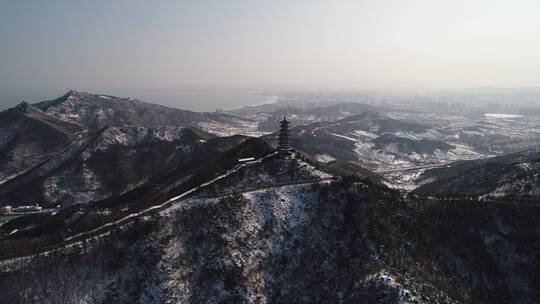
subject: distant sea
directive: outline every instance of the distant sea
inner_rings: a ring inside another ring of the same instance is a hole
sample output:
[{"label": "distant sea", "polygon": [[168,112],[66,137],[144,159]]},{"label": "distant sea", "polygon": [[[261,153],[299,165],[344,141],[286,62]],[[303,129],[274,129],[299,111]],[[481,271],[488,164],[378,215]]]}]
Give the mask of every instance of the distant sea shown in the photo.
[{"label": "distant sea", "polygon": [[[246,106],[274,102],[277,98],[262,90],[250,89],[223,89],[219,88],[201,89],[139,89],[89,90],[73,88],[77,90],[90,93],[136,98],[144,102],[155,103],[171,107],[195,111],[213,111],[217,109],[224,110]],[[12,90],[0,92],[0,110],[11,107],[25,100],[31,103],[57,98],[66,93],[68,89],[64,90]]]}]

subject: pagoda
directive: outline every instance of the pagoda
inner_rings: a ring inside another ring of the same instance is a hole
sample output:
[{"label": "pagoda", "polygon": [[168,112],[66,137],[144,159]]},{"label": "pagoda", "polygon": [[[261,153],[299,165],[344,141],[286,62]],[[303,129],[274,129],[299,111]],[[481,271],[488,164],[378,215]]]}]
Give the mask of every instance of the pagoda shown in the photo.
[{"label": "pagoda", "polygon": [[288,158],[290,155],[291,150],[290,141],[290,137],[289,122],[287,121],[285,115],[283,121],[280,122],[280,127],[278,144],[278,148],[277,150],[279,155],[283,158]]}]

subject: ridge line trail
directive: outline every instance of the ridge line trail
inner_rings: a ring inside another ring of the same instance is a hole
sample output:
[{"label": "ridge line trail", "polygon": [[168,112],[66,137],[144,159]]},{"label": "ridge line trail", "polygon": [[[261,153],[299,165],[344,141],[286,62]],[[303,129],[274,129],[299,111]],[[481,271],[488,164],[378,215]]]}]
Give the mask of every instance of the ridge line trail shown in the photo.
[{"label": "ridge line trail", "polygon": [[170,207],[181,199],[198,190],[214,183],[236,172],[245,166],[245,164],[239,164],[224,173],[181,194],[169,199],[161,204],[152,206],[139,212],[132,213],[118,220],[104,224],[91,230],[87,231],[65,238],[63,242],[44,249],[44,251],[38,253],[1,259],[0,262],[0,273],[15,269],[5,269],[10,265],[14,265],[18,260],[22,264],[26,261],[31,261],[31,259],[42,256],[46,257],[46,256],[64,249],[70,249],[78,245],[81,247],[86,240],[97,239],[109,234],[113,230],[108,228],[119,228],[124,226],[131,222],[134,219],[150,215],[157,211],[161,211]]},{"label": "ridge line trail", "polygon": [[[445,162],[445,163],[436,164],[424,165],[400,168],[392,169],[388,169],[376,170],[373,172],[378,173],[384,173],[399,172],[412,171],[421,169],[436,168],[448,166],[450,164],[449,162]],[[354,162],[356,163],[354,164],[360,164],[358,163]]]},{"label": "ridge line trail", "polygon": [[[152,206],[139,212],[132,213],[122,218],[115,221],[106,223],[96,228],[67,237],[64,241],[58,244],[43,248],[43,251],[38,253],[4,258],[0,260],[0,273],[18,270],[8,267],[14,265],[18,262],[20,262],[18,266],[22,267],[25,262],[30,263],[35,257],[45,257],[65,249],[71,249],[78,246],[82,247],[86,241],[98,239],[109,234],[114,229],[120,228],[130,223],[135,219],[147,216],[152,215],[156,212],[160,212],[167,209],[180,202],[179,200],[228,176],[237,172],[246,165],[242,163],[237,165],[230,169],[225,173],[182,193],[182,194],[175,196],[160,204]],[[332,178],[320,178],[307,181],[300,181],[273,185],[266,187],[254,187],[219,195],[213,197],[218,197],[235,193],[242,193],[289,185],[306,184],[330,180]],[[260,159],[267,159],[276,153],[270,153]]]},{"label": "ridge line trail", "polygon": [[[150,207],[141,212],[132,214],[114,222],[110,222],[86,232],[85,232],[66,238],[64,242],[55,247],[36,254],[21,256],[0,260],[0,273],[4,273],[17,270],[23,267],[23,264],[32,262],[32,259],[39,257],[45,257],[65,249],[73,249],[77,247],[82,248],[87,241],[99,239],[110,234],[113,229],[117,229],[129,224],[135,219],[140,217],[154,215],[153,211],[160,212],[172,207],[174,204],[179,203],[178,199],[183,197],[197,190],[198,186],[176,197],[171,201],[169,200],[162,204]],[[240,191],[233,191],[219,194],[215,196],[207,197],[201,197],[196,199],[207,199],[223,197],[235,193],[247,193],[266,190],[271,188],[318,183],[333,180],[328,177],[304,181],[293,182],[264,187],[255,187],[244,189]],[[18,267],[14,268],[8,267],[18,262]],[[220,179],[226,176],[222,175]]]}]

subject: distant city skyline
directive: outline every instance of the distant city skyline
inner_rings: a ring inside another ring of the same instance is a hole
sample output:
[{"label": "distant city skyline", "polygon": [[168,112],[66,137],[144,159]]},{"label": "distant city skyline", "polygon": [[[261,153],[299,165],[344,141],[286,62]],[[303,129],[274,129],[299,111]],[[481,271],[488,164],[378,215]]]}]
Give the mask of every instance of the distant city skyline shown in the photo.
[{"label": "distant city skyline", "polygon": [[180,88],[187,86],[260,86],[278,86],[341,89],[402,89],[494,87],[540,87],[540,2],[532,0],[494,1],[367,0],[363,1],[169,1],[59,1],[0,1],[0,109],[23,98],[52,97],[69,88],[99,93],[117,90]]}]

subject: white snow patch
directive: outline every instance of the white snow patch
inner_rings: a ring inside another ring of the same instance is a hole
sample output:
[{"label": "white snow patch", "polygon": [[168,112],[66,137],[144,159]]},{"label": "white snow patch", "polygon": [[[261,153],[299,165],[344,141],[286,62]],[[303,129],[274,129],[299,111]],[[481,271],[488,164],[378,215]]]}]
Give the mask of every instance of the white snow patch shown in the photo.
[{"label": "white snow patch", "polygon": [[402,304],[406,304],[416,300],[414,296],[410,290],[405,288],[402,284],[398,283],[396,279],[385,271],[384,270],[368,277],[368,281],[374,281],[377,285],[391,288],[398,291],[398,303]]},{"label": "white snow patch", "polygon": [[524,116],[522,115],[511,114],[501,113],[485,113],[484,116],[488,118],[499,118],[503,119],[510,118],[520,118]]},{"label": "white snow patch", "polygon": [[324,163],[327,163],[336,160],[334,157],[328,154],[317,154],[315,158],[316,158],[317,161]]},{"label": "white snow patch", "polygon": [[355,130],[354,133],[359,136],[367,137],[368,138],[373,139],[378,137],[378,135],[373,133],[361,130]]},{"label": "white snow patch", "polygon": [[359,141],[358,140],[354,138],[343,135],[328,132],[328,134],[341,138],[355,142]]}]

